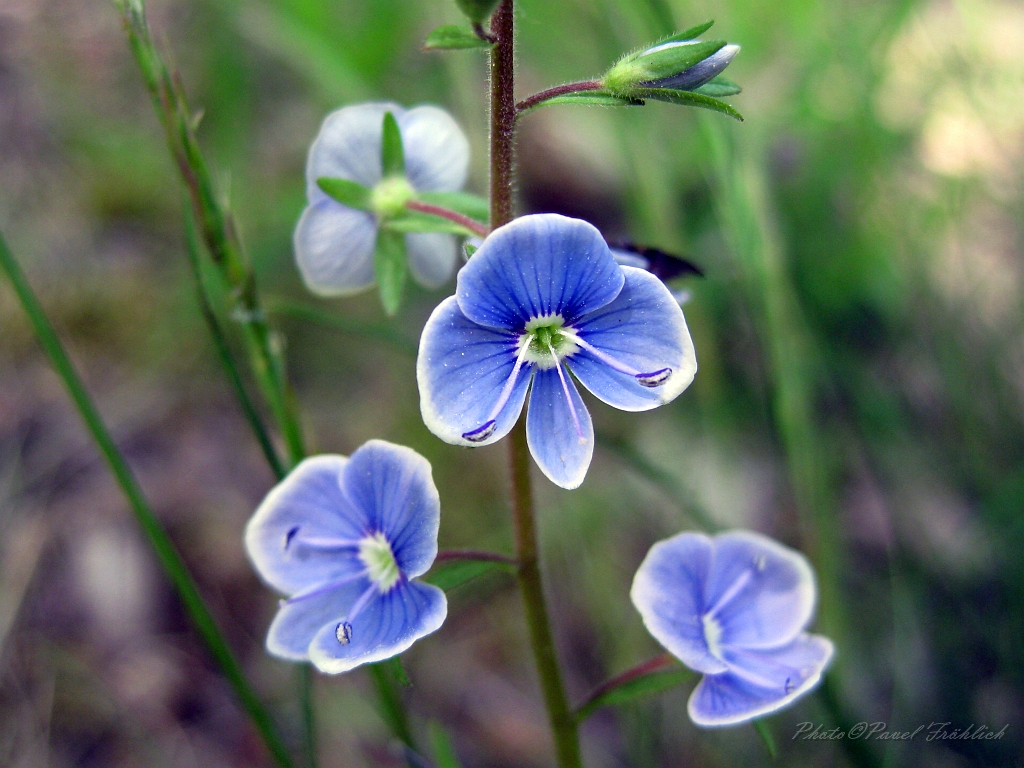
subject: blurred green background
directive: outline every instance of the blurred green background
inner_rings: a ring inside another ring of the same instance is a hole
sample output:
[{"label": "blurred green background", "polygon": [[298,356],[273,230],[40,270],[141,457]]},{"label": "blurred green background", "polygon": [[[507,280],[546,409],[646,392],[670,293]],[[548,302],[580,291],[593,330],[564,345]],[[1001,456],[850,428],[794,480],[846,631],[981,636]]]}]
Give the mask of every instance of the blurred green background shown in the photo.
[{"label": "blurred green background", "polygon": [[[651,543],[709,518],[719,527],[754,527],[806,552],[817,567],[821,597],[817,630],[834,638],[838,652],[827,690],[769,719],[785,766],[1018,766],[1024,759],[1024,5],[1000,0],[860,0],[852,1],[518,0],[519,95],[599,74],[622,52],[711,17],[715,34],[743,46],[727,74],[746,88],[733,102],[747,122],[660,104],[617,110],[551,106],[525,117],[520,131],[520,212],[554,211],[589,219],[609,235],[684,253],[706,270],[685,308],[701,364],[694,385],[672,405],[645,414],[625,414],[589,400],[602,441],[583,489],[564,493],[537,476],[547,582],[570,695],[578,701],[602,680],[659,652],[627,598],[631,576]],[[222,625],[291,739],[299,739],[293,668],[266,656],[261,643],[277,600],[253,575],[241,548],[241,528],[273,480],[223,378],[194,300],[184,249],[181,187],[111,3],[100,0],[5,0],[0,5],[0,221],[153,502],[194,570]],[[293,265],[290,237],[302,205],[304,154],[327,111],[368,98],[443,105],[465,126],[474,151],[470,189],[486,194],[486,66],[478,52],[424,54],[419,45],[433,26],[460,20],[449,0],[161,0],[150,3],[150,22],[203,116],[198,133],[242,230],[265,296],[283,333],[306,428],[320,451],[348,453],[373,436],[410,445],[431,459],[442,500],[441,546],[511,550],[503,445],[470,451],[442,444],[420,422],[410,347],[295,315],[296,302],[330,317],[388,326],[374,295],[323,303],[305,293]],[[245,766],[266,764],[265,754],[172,596],[5,283],[0,280],[0,764],[7,766]],[[420,732],[431,718],[446,725],[465,766],[550,766],[550,746],[514,583],[489,575],[453,591],[447,624],[404,656],[414,686],[406,693]],[[582,728],[588,766],[765,766],[771,761],[752,727],[700,732],[686,718],[687,684],[661,697],[599,713]],[[358,673],[316,680],[322,766],[401,765],[372,704],[370,681]],[[815,742],[790,738],[802,720],[831,726],[880,721],[897,731],[937,722],[1008,729],[999,741]],[[391,327],[413,342],[440,293],[418,292]]]}]

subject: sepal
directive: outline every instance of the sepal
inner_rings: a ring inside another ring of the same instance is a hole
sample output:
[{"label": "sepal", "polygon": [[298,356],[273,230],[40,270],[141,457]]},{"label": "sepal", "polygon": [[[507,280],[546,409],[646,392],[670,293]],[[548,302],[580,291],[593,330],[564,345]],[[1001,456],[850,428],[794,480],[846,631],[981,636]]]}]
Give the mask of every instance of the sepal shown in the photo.
[{"label": "sepal", "polygon": [[408,273],[408,269],[405,238],[403,234],[388,227],[382,227],[378,232],[374,256],[374,269],[382,304],[387,315],[394,316],[399,310]]},{"label": "sepal", "polygon": [[348,179],[321,177],[317,179],[317,186],[326,194],[338,202],[350,208],[365,211],[372,211],[372,191],[364,186]]}]

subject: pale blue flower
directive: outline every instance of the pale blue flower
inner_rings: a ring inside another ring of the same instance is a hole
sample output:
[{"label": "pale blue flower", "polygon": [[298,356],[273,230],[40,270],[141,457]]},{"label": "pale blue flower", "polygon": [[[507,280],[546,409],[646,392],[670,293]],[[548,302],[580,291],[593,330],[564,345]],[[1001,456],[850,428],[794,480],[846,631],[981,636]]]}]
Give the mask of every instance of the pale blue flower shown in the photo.
[{"label": "pale blue flower", "polygon": [[816,685],[833,654],[833,644],[825,637],[805,633],[814,612],[816,593],[813,571],[804,556],[762,535],[747,531],[732,531],[712,537],[696,533],[684,533],[654,544],[635,575],[630,595],[649,632],[685,665],[705,675],[690,696],[688,710],[692,721],[701,726],[724,726],[744,722],[785,707]]},{"label": "pale blue flower", "polygon": [[437,553],[439,499],[428,462],[412,449],[372,439],[350,456],[322,455],[306,459],[269,493],[246,526],[245,548],[261,578],[286,597],[269,629],[266,645],[271,654],[288,660],[311,661],[321,672],[338,673],[399,654],[420,638],[437,630],[448,614],[444,591],[415,579],[429,569]]},{"label": "pale blue flower", "polygon": [[[393,103],[366,103],[342,108],[327,116],[307,156],[306,179],[308,203],[294,232],[294,246],[298,267],[309,290],[322,296],[344,296],[367,289],[375,283],[374,253],[379,221],[373,212],[346,207],[326,194],[317,184],[319,178],[337,178],[353,181],[374,191],[375,198],[390,206],[414,191],[459,191],[465,183],[469,159],[469,144],[463,132],[448,113],[434,106],[420,106],[407,110]],[[408,264],[413,277],[426,288],[438,288],[449,280],[456,262],[458,241],[455,235],[436,233],[412,233],[405,235]],[[382,156],[383,118],[390,111],[399,126],[405,158],[405,178],[384,178]]]},{"label": "pale blue flower", "polygon": [[421,338],[417,369],[422,417],[430,430],[447,442],[470,447],[494,443],[510,431],[520,415],[532,384],[526,427],[530,450],[539,467],[556,485],[573,489],[582,483],[593,454],[594,436],[590,415],[574,383],[573,376],[601,401],[627,411],[644,411],[671,401],[691,383],[697,360],[682,312],[665,285],[648,272],[616,263],[599,231],[586,222],[553,214],[525,216],[491,233],[458,275],[456,295],[439,304],[427,322]]}]

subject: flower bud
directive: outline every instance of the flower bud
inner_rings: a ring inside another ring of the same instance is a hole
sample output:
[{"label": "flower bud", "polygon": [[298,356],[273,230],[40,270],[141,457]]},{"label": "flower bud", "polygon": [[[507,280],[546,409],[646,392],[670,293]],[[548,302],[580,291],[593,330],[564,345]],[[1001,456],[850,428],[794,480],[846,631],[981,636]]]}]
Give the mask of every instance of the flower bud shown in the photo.
[{"label": "flower bud", "polygon": [[604,86],[614,93],[626,93],[633,89],[663,88],[686,91],[692,91],[709,82],[722,72],[732,60],[740,48],[722,41],[674,40],[657,45],[622,59],[610,69],[603,79]]},{"label": "flower bud", "polygon": [[499,0],[454,0],[459,8],[472,23],[479,24],[488,19],[497,5]]}]

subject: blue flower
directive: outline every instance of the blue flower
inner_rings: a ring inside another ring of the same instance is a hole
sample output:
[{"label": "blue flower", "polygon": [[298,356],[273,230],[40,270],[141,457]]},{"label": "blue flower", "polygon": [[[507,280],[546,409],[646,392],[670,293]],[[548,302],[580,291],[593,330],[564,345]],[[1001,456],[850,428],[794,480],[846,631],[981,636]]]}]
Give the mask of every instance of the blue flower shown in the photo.
[{"label": "blue flower", "polygon": [[[379,219],[373,212],[347,207],[326,194],[317,184],[320,177],[350,180],[372,190],[372,201],[382,210],[401,209],[415,191],[457,191],[465,184],[469,159],[468,139],[448,113],[434,106],[420,106],[407,111],[393,103],[367,103],[343,108],[328,115],[310,149],[306,169],[307,205],[294,232],[295,257],[304,281],[312,292],[325,296],[344,296],[367,289],[375,283],[374,255]],[[405,235],[409,267],[414,278],[427,288],[438,288],[450,278],[457,257],[457,239],[454,235],[437,233],[412,233]],[[383,117],[387,112],[393,113],[400,131],[405,162],[405,177],[384,177],[382,158]]]},{"label": "blue flower", "polygon": [[688,714],[700,726],[724,726],[744,722],[783,708],[815,686],[833,654],[833,644],[825,637],[805,633],[813,615],[816,593],[813,573],[804,556],[762,535],[747,531],[732,531],[712,537],[695,533],[684,533],[654,544],[635,575],[630,595],[651,635],[687,666],[705,675],[689,698]]},{"label": "blue flower", "polygon": [[626,411],[644,411],[671,401],[689,385],[697,368],[695,354],[681,309],[663,283],[648,272],[616,263],[599,231],[586,222],[551,214],[525,216],[491,233],[458,275],[457,292],[438,306],[424,326],[417,365],[421,410],[426,426],[444,441],[465,446],[489,445],[508,433],[519,417],[532,384],[526,427],[531,453],[544,474],[559,486],[572,489],[581,485],[592,458],[594,442],[591,418],[573,381],[573,376],[600,400]]},{"label": "blue flower", "polygon": [[437,630],[447,615],[447,600],[442,590],[414,579],[429,570],[438,550],[439,502],[429,463],[412,449],[372,439],[350,456],[322,455],[304,460],[269,493],[247,525],[244,545],[259,575],[272,587],[286,596],[269,630],[266,643],[269,653],[288,660],[311,661],[321,672],[338,673],[399,654],[420,638]]}]

